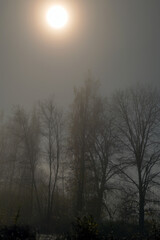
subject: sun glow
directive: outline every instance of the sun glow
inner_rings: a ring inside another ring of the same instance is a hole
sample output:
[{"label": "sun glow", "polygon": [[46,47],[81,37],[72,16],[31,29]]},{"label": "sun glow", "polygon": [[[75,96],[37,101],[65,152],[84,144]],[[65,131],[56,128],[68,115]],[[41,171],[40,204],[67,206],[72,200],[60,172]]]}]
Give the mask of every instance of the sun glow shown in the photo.
[{"label": "sun glow", "polygon": [[56,5],[52,7],[47,11],[46,18],[48,23],[52,28],[56,29],[60,29],[62,28],[67,24],[68,20],[68,14],[64,7],[63,7],[59,5]]}]

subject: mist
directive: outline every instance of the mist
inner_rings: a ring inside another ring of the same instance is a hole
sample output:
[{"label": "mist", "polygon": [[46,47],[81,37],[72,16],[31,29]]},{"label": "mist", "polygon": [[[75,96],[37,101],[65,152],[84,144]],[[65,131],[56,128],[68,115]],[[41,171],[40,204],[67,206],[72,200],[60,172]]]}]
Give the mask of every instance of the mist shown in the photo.
[{"label": "mist", "polygon": [[45,12],[47,4],[51,4],[51,1],[36,1],[2,0],[0,8],[0,26],[1,32],[0,41],[1,63],[0,67],[1,81],[1,108],[11,111],[13,105],[21,104],[28,108],[39,99],[46,98],[50,95],[54,94],[58,102],[65,107],[71,103],[73,95],[73,88],[82,84],[90,70],[95,79],[101,80],[103,94],[108,93],[120,88],[131,85],[135,82],[149,82],[158,86],[160,73],[159,66],[159,55],[160,51],[159,44],[160,40],[159,25],[159,13],[160,5],[158,1],[140,1],[129,2],[125,0],[119,1],[103,1],[99,2],[90,0],[84,3],[81,1],[61,1],[70,9],[71,21],[69,28],[64,33],[60,34],[48,30],[45,18]]},{"label": "mist", "polygon": [[[160,2],[156,0],[137,0],[133,1],[123,0],[89,0],[85,1],[71,0],[50,1],[38,0],[0,0],[0,7],[0,139],[0,234],[5,232],[9,236],[11,232],[21,231],[27,234],[33,235],[34,239],[42,234],[51,234],[55,237],[62,235],[62,239],[106,239],[113,233],[113,238],[131,237],[135,232],[135,240],[139,233],[143,239],[153,239],[151,219],[157,222],[155,231],[159,231],[159,179],[160,147],[159,143],[160,115],[160,70],[159,66],[160,58],[160,33],[159,29],[160,15]],[[58,31],[49,27],[46,20],[46,13],[49,7],[55,4],[61,4],[68,11],[69,20],[66,26]],[[93,227],[91,233],[89,226]]]}]

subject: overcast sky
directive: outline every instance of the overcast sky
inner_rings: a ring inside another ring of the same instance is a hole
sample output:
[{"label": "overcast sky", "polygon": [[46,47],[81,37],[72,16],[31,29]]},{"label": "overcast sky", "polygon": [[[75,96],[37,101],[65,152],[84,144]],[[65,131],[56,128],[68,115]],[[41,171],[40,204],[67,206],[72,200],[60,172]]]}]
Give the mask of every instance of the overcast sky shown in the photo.
[{"label": "overcast sky", "polygon": [[[115,89],[123,88],[131,85],[135,82],[151,83],[155,85],[160,85],[160,0],[63,0],[63,2],[59,0],[0,0],[0,108],[9,112],[13,105],[19,104],[29,108],[38,100],[45,99],[54,93],[57,102],[64,106],[68,106],[71,102],[73,98],[73,90],[74,86],[80,86],[87,76],[88,70],[92,72],[93,77],[100,80],[103,94],[111,93]],[[68,9],[70,16],[70,20],[67,27],[63,30],[58,32],[49,28],[45,20],[46,7],[57,2],[61,3]]]}]

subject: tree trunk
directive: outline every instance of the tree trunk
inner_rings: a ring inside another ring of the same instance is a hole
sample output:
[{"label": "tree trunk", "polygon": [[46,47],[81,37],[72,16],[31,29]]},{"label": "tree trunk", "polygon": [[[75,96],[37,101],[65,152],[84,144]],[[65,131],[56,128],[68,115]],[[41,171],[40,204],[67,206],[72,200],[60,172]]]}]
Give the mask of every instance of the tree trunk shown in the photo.
[{"label": "tree trunk", "polygon": [[100,191],[98,198],[96,210],[96,220],[99,221],[101,217],[102,210],[103,198],[103,193],[104,192]]},{"label": "tree trunk", "polygon": [[79,180],[78,184],[77,197],[76,215],[77,214],[78,214],[82,212],[83,211],[84,201],[84,176],[85,168],[84,159],[82,159],[81,162],[81,167],[78,182]]},{"label": "tree trunk", "polygon": [[139,231],[142,236],[144,232],[144,206],[145,202],[144,201],[144,197],[142,193],[140,191],[139,196]]}]

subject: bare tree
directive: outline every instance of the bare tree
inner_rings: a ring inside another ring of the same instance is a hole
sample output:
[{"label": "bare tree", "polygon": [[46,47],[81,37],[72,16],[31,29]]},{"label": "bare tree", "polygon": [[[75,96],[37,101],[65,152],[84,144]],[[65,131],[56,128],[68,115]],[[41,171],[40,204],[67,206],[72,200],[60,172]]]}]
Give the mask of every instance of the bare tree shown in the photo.
[{"label": "bare tree", "polygon": [[41,126],[42,142],[42,149],[43,153],[42,154],[46,164],[48,165],[48,170],[47,189],[48,187],[47,199],[46,216],[48,224],[50,223],[53,212],[54,195],[56,190],[60,167],[61,156],[63,144],[62,142],[63,138],[63,117],[62,113],[58,108],[55,103],[53,99],[52,98],[50,99],[42,102],[41,101],[39,105],[40,115]]},{"label": "bare tree", "polygon": [[74,100],[72,105],[70,114],[69,119],[69,141],[68,139],[69,151],[70,157],[72,160],[71,166],[73,171],[71,172],[74,174],[72,184],[72,188],[74,184],[75,190],[74,189],[75,196],[75,213],[76,215],[83,212],[86,206],[85,207],[86,186],[88,174],[87,166],[89,161],[88,150],[88,146],[89,128],[91,119],[91,115],[93,103],[97,93],[99,83],[95,82],[90,79],[84,82],[84,86],[78,89],[75,89],[74,94]]},{"label": "bare tree", "polygon": [[146,201],[146,193],[151,190],[151,186],[159,184],[160,171],[158,166],[160,159],[160,146],[159,141],[160,125],[160,121],[159,96],[156,90],[149,88],[141,86],[136,87],[125,91],[120,91],[115,94],[113,103],[117,129],[119,145],[119,157],[118,157],[120,165],[119,167],[119,171],[123,176],[126,181],[131,184],[137,189],[139,208],[139,226],[141,233],[143,233],[144,227],[144,212]]},{"label": "bare tree", "polygon": [[[21,174],[20,172],[21,177],[21,181],[20,186],[23,185],[22,187],[24,190],[24,186],[23,184],[27,185],[27,181],[30,185],[30,212],[32,215],[33,205],[33,196],[35,192],[35,195],[39,214],[40,212],[41,214],[41,208],[38,191],[36,179],[36,168],[38,163],[39,157],[40,132],[38,116],[35,110],[31,116],[24,111],[24,109],[17,107],[14,113],[13,118],[10,124],[10,128],[12,133],[13,138],[15,142],[17,147],[13,147],[16,151],[14,155],[16,162],[18,159],[18,165],[21,166]],[[15,173],[12,173],[12,179],[14,174]],[[17,156],[19,153],[19,157]]]},{"label": "bare tree", "polygon": [[[114,120],[111,114],[110,110],[110,106],[106,99],[98,98],[97,96],[94,100],[90,124],[90,128],[88,142],[88,148],[90,163],[90,169],[92,172],[92,181],[95,186],[95,192],[97,200],[96,205],[96,215],[97,219],[100,219],[102,213],[102,209],[104,205],[106,205],[106,201],[104,201],[105,193],[108,189],[108,192],[115,187],[112,180],[114,175],[116,174],[117,170],[113,161],[113,158],[116,152],[116,142],[114,126]],[[105,209],[108,209],[107,206],[105,206]]]},{"label": "bare tree", "polygon": [[74,176],[75,193],[76,197],[75,201],[76,203],[75,210],[76,208],[76,214],[86,211],[93,212],[94,210],[90,207],[94,204],[97,205],[95,215],[98,220],[101,216],[103,204],[105,206],[104,194],[107,189],[111,189],[111,183],[109,183],[117,170],[112,162],[112,158],[115,150],[115,143],[113,119],[111,115],[109,104],[106,99],[104,100],[99,94],[99,81],[94,81],[89,78],[84,84],[84,86],[78,89],[75,89],[75,96],[70,115],[69,136],[69,147],[72,160],[72,168],[75,175]]}]

